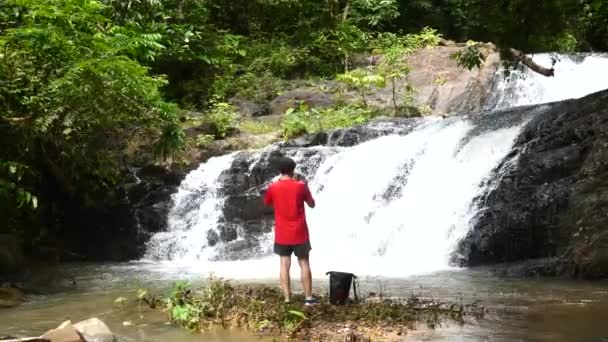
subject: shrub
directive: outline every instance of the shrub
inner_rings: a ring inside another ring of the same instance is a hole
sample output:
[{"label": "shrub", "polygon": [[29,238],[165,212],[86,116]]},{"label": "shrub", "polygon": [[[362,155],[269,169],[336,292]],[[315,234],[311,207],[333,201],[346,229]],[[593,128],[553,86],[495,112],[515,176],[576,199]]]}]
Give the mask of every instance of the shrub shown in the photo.
[{"label": "shrub", "polygon": [[230,133],[236,129],[236,120],[238,116],[236,107],[230,104],[222,102],[219,102],[212,105],[205,118],[205,122],[206,122],[213,126],[216,132],[215,136],[219,139],[226,138]]},{"label": "shrub", "polygon": [[304,134],[317,132],[331,129],[349,127],[367,122],[374,117],[378,116],[379,111],[355,105],[338,108],[317,108],[309,109],[306,105],[302,105],[297,109],[289,109],[281,125],[284,139],[290,139]]}]

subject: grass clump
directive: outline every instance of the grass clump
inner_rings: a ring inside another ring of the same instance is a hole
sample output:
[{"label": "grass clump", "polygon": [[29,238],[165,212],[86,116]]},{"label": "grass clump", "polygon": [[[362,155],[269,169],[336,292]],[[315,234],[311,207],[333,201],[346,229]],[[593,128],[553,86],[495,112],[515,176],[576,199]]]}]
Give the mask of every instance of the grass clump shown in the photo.
[{"label": "grass clump", "polygon": [[155,296],[144,290],[140,290],[139,301],[166,312],[170,322],[191,330],[200,332],[216,328],[243,328],[257,335],[274,336],[283,336],[293,338],[309,338],[313,335],[336,333],[345,323],[358,325],[360,331],[368,331],[382,327],[395,331],[411,327],[416,323],[425,323],[432,328],[447,320],[463,324],[466,315],[472,315],[476,318],[482,317],[484,309],[473,305],[465,305],[453,303],[445,303],[413,297],[402,300],[370,299],[342,306],[330,305],[326,297],[321,297],[318,305],[308,307],[303,305],[304,297],[295,295],[290,304],[284,303],[282,294],[278,289],[262,286],[234,286],[228,281],[211,277],[201,288],[191,288],[187,282],[177,283],[165,297]]},{"label": "grass clump", "polygon": [[255,135],[260,135],[270,133],[276,131],[278,128],[269,123],[262,121],[258,120],[254,120],[248,119],[250,120],[245,120],[239,123],[238,127],[241,132],[243,132]]},{"label": "grass clump", "polygon": [[305,134],[309,134],[332,129],[350,127],[365,123],[375,117],[379,116],[381,112],[377,109],[360,106],[356,104],[337,108],[314,108],[310,109],[304,103],[297,109],[291,109],[287,111],[281,124],[282,135],[284,139],[290,139]]}]

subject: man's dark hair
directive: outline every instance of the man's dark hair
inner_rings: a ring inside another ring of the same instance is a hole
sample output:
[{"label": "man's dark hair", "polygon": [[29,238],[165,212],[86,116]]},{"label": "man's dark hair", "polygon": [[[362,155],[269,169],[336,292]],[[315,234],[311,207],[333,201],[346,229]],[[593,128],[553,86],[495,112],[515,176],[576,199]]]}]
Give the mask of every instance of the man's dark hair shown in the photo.
[{"label": "man's dark hair", "polygon": [[293,174],[295,169],[296,165],[295,161],[290,158],[286,157],[284,157],[279,160],[278,166],[279,170],[282,175],[289,175]]}]

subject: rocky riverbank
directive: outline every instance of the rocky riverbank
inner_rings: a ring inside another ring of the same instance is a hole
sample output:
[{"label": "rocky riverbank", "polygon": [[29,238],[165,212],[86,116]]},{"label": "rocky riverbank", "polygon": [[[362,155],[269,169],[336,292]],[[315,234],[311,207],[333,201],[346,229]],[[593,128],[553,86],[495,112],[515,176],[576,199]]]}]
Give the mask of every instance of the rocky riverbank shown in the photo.
[{"label": "rocky riverbank", "polygon": [[473,229],[460,245],[461,265],[470,266],[515,262],[533,259],[537,260],[510,266],[510,271],[500,266],[502,273],[525,275],[560,275],[588,278],[608,278],[608,217],[605,210],[608,204],[608,90],[579,99],[560,102],[527,109],[541,111],[525,127],[520,135],[510,156],[496,169],[494,178],[499,180],[495,188],[478,201],[483,207],[475,221]]}]

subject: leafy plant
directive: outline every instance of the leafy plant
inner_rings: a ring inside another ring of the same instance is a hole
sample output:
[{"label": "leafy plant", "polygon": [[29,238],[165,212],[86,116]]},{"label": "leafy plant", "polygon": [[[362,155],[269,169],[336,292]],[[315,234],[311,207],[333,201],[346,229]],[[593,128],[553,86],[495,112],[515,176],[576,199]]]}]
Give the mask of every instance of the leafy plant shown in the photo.
[{"label": "leafy plant", "polygon": [[284,139],[290,139],[308,133],[314,133],[331,129],[347,127],[365,123],[379,114],[377,111],[364,107],[353,105],[337,108],[314,108],[310,109],[303,103],[297,110],[291,109],[287,111],[281,125]]},{"label": "leafy plant", "polygon": [[354,88],[360,96],[363,106],[367,107],[366,95],[369,90],[372,86],[381,87],[385,86],[386,79],[381,75],[375,73],[370,69],[365,69],[359,68],[349,72],[337,75],[337,80],[341,81],[349,87]]},{"label": "leafy plant", "polygon": [[484,57],[479,48],[479,43],[470,40],[467,43],[466,47],[450,55],[450,59],[451,58],[457,61],[458,66],[471,70],[474,68],[479,68],[484,61]]},{"label": "leafy plant", "polygon": [[467,314],[481,320],[484,314],[484,309],[475,304],[445,303],[413,296],[400,300],[391,300],[380,297],[372,297],[359,303],[342,306],[335,306],[327,303],[327,298],[320,298],[320,303],[313,308],[306,307],[303,303],[304,298],[300,295],[293,296],[294,303],[285,304],[281,293],[278,289],[261,286],[234,286],[222,279],[211,277],[199,288],[195,289],[185,282],[175,284],[163,301],[165,304],[162,308],[168,315],[172,323],[194,331],[199,331],[216,326],[224,328],[231,327],[244,327],[257,334],[276,336],[284,335],[288,337],[301,339],[320,325],[340,326],[347,322],[356,321],[358,325],[368,328],[378,325],[393,327],[408,325],[418,322],[424,322],[432,328],[447,319],[462,323]]},{"label": "leafy plant", "polygon": [[235,123],[237,116],[237,111],[236,107],[230,104],[223,102],[219,102],[212,105],[212,106],[206,114],[205,121],[213,125],[215,129],[217,138],[222,139],[227,137],[231,131],[235,129]]}]

